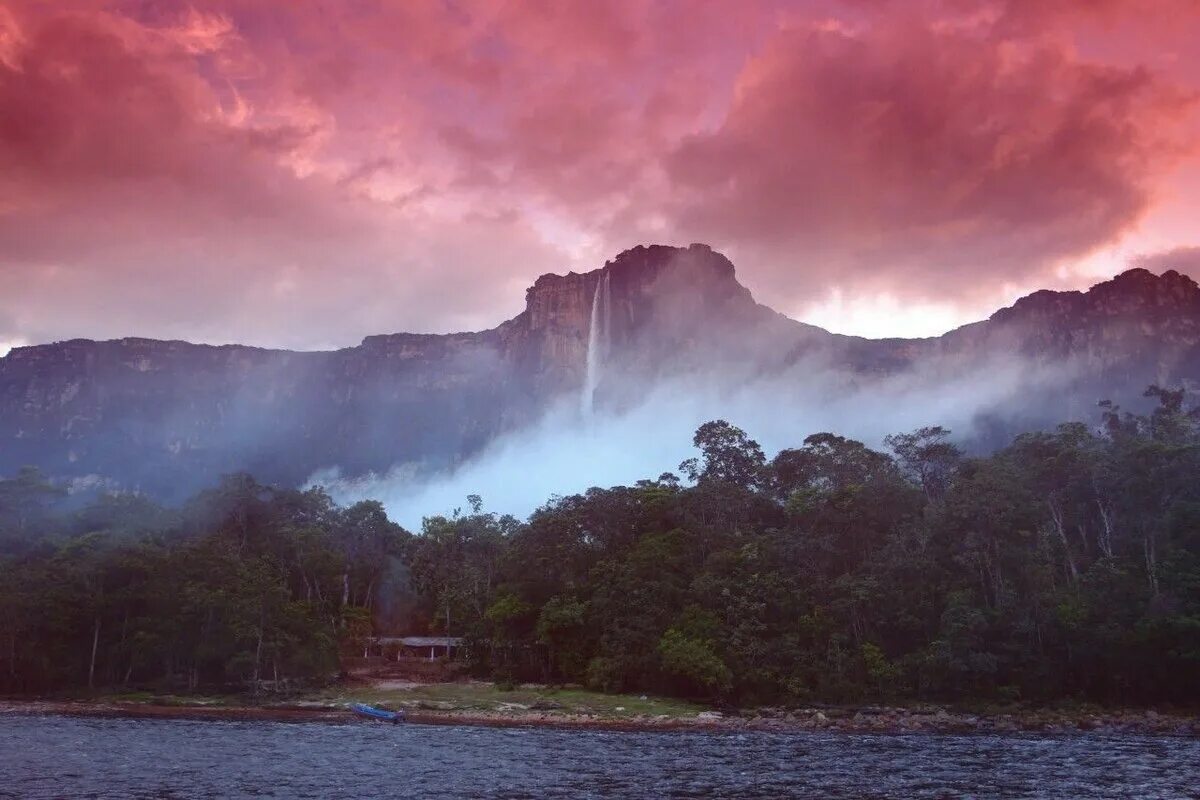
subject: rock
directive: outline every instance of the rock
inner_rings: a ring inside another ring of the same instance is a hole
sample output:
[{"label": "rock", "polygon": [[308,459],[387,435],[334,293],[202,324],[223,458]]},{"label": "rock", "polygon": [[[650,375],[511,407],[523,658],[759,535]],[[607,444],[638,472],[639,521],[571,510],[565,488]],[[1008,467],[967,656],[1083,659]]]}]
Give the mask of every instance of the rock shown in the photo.
[{"label": "rock", "polygon": [[703,721],[712,721],[724,719],[723,713],[718,711],[704,711],[697,714],[696,719]]},{"label": "rock", "polygon": [[433,710],[440,711],[453,710],[453,704],[441,701],[431,701],[421,700],[416,703],[416,708],[423,710]]},{"label": "rock", "polygon": [[[262,484],[301,485],[319,468],[338,463],[347,475],[386,471],[397,464],[458,464],[503,432],[532,421],[583,384],[593,301],[603,279],[608,283],[611,361],[633,380],[600,382],[600,393],[679,371],[700,374],[723,362],[754,364],[783,376],[801,359],[815,355],[856,377],[885,376],[921,368],[944,357],[982,362],[992,353],[1026,353],[1046,362],[1079,357],[1087,370],[1051,395],[1029,396],[1026,408],[1045,407],[1045,422],[1060,421],[1063,410],[1100,395],[1119,403],[1138,398],[1147,383],[1173,385],[1200,380],[1194,352],[1200,344],[1200,287],[1185,275],[1131,270],[1086,292],[1036,292],[988,319],[936,338],[917,340],[859,340],[795,322],[756,304],[727,258],[704,245],[634,247],[589,273],[542,276],[527,290],[523,312],[487,331],[439,335],[397,333],[366,337],[358,346],[323,352],[295,352],[237,345],[213,346],[135,338],[106,341],[75,340],[15,348],[0,360],[0,475],[34,464],[53,477],[111,489],[137,487],[156,499],[175,500],[227,473],[250,468]],[[419,420],[419,425],[378,425],[381,420]],[[253,447],[246,444],[244,430],[255,430]]]},{"label": "rock", "polygon": [[501,702],[496,704],[496,710],[503,712],[526,711],[532,707],[525,704],[510,702]]}]

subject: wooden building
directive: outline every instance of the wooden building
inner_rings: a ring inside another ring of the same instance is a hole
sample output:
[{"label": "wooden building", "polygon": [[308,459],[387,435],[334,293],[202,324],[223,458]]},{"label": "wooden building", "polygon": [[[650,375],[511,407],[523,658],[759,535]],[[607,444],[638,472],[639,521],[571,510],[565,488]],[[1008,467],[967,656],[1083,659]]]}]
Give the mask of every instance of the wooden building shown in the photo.
[{"label": "wooden building", "polygon": [[381,636],[371,638],[368,645],[371,654],[399,661],[406,659],[419,658],[433,660],[440,658],[452,659],[464,653],[463,637],[433,636],[403,636],[397,637]]}]

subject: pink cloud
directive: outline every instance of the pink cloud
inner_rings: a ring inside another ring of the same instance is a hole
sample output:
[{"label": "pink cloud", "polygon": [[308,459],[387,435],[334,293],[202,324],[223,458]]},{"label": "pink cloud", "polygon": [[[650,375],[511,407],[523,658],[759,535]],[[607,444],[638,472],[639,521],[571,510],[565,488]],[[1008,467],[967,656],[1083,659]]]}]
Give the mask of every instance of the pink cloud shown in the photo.
[{"label": "pink cloud", "polygon": [[[108,12],[69,11],[21,18],[21,43],[11,64],[0,64],[0,177],[5,202],[0,218],[0,293],[14,333],[35,341],[70,336],[158,335],[218,341],[241,340],[306,347],[348,344],[369,333],[401,329],[445,329],[484,324],[519,307],[519,290],[504,310],[493,307],[496,285],[507,286],[511,269],[548,271],[559,263],[554,249],[537,240],[523,222],[474,221],[466,232],[458,219],[435,219],[419,208],[408,211],[363,197],[335,155],[326,163],[331,123],[327,110],[305,104],[302,93],[253,81],[239,91],[237,74],[223,72],[232,62],[238,71],[257,56],[220,16],[171,18],[156,26]],[[433,311],[427,301],[464,273],[474,278]]]},{"label": "pink cloud", "polygon": [[138,0],[22,0],[0,11],[0,335],[11,340],[137,334],[310,347],[352,343],[370,332],[486,327],[519,310],[523,286],[544,271],[592,268],[622,248],[646,241],[707,241],[729,252],[764,301],[790,311],[835,289],[968,305],[1010,283],[1046,283],[1056,265],[1119,237],[1157,208],[1159,177],[1196,129],[1186,127],[1200,68],[1186,47],[1190,0],[1168,0],[1152,14],[1113,0],[1078,11],[1074,3],[823,0],[802,6],[770,0],[738,4],[657,1],[295,4],[248,0],[207,0],[188,6]]},{"label": "pink cloud", "polygon": [[734,244],[765,264],[777,290],[829,284],[927,297],[932,290],[960,296],[983,284],[1032,279],[1060,258],[1081,255],[1121,234],[1150,206],[1154,172],[1177,151],[1170,137],[1190,99],[1143,68],[1123,69],[1082,61],[1064,48],[1048,44],[1017,45],[962,32],[899,24],[855,33],[805,26],[783,31],[742,73],[733,107],[720,129],[685,139],[666,162],[672,185],[670,212],[678,228]]}]

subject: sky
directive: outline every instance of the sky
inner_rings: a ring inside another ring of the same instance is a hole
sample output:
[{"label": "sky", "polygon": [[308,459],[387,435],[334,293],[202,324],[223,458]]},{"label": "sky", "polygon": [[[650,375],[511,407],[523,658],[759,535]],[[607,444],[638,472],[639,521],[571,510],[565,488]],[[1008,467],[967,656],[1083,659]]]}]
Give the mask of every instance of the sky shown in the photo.
[{"label": "sky", "polygon": [[790,316],[840,332],[876,337],[933,335],[978,318],[1036,288],[1081,288],[1132,266],[1200,273],[1200,0],[839,0],[796,2],[701,0],[405,0],[197,0],[0,0],[0,352],[25,343],[132,335],[307,349],[349,346],[374,333],[487,329],[522,310],[525,289],[541,273],[591,270],[635,244],[706,242],[730,257],[757,299]]}]

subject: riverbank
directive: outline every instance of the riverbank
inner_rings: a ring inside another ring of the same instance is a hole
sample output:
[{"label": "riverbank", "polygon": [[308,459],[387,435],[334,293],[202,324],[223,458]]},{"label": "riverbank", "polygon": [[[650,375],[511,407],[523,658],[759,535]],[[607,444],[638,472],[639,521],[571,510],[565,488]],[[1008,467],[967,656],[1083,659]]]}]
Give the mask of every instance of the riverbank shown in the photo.
[{"label": "riverbank", "polygon": [[1029,708],[957,709],[931,705],[897,706],[826,706],[806,708],[754,708],[725,713],[675,699],[628,695],[609,695],[568,688],[524,687],[506,691],[487,683],[421,684],[383,682],[371,686],[338,688],[281,701],[258,701],[238,696],[212,697],[124,694],[78,699],[0,701],[0,714],[20,714],[208,720],[341,723],[357,719],[345,708],[349,702],[359,701],[405,711],[410,723],[443,725],[532,726],[579,729],[630,730],[765,731],[771,732],[827,731],[861,733],[1063,733],[1085,731],[1163,735],[1200,736],[1200,715],[1088,707],[1033,709]]}]

